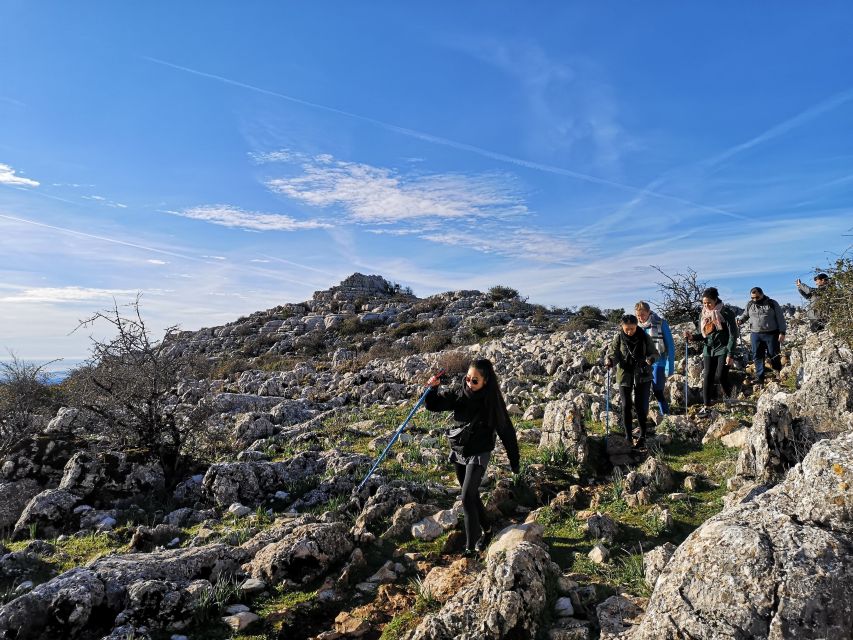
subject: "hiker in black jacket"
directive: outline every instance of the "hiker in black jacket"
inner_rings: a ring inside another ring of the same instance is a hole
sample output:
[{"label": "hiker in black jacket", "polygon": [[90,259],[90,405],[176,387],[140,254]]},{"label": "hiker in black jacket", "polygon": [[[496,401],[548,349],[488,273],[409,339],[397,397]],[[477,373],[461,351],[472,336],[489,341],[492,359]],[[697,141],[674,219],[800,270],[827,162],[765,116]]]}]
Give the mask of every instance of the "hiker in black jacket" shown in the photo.
[{"label": "hiker in black jacket", "polygon": [[519,473],[519,450],[516,434],[508,413],[492,363],[487,359],[476,359],[470,363],[463,390],[448,390],[439,392],[440,377],[434,375],[427,383],[432,387],[425,399],[425,407],[431,411],[453,411],[454,425],[447,433],[451,448],[450,461],[454,463],[456,475],[461,487],[466,537],[465,557],[471,557],[486,549],[493,535],[479,492],[479,487],[496,442],[496,435],[500,437],[508,456],[513,473]]},{"label": "hiker in black jacket", "polygon": [[766,296],[760,287],[752,287],[750,294],[750,300],[746,305],[744,312],[737,320],[738,325],[749,322],[752,356],[755,363],[755,383],[760,384],[764,383],[765,371],[765,355],[769,356],[771,366],[776,372],[782,369],[780,344],[785,340],[786,330],[786,321],[780,305],[774,300]]},{"label": "hiker in black jacket", "polygon": [[[608,349],[605,362],[608,368],[617,367],[616,380],[619,390],[626,439],[639,449],[644,446],[647,429],[650,392],[653,377],[652,366],[660,355],[651,336],[642,330],[638,330],[638,319],[635,315],[627,314],[621,317],[621,329],[612,341]],[[632,409],[636,412],[637,420],[640,430],[640,435],[637,441],[632,441]]]}]

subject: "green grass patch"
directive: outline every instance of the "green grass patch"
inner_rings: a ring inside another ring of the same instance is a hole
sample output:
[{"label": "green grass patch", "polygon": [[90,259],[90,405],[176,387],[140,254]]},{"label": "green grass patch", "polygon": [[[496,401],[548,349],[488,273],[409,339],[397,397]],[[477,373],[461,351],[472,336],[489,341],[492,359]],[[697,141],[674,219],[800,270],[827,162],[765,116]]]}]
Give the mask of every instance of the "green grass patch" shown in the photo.
[{"label": "green grass patch", "polygon": [[449,532],[443,534],[434,540],[430,541],[426,541],[417,539],[413,539],[399,543],[399,548],[406,553],[419,553],[425,556],[434,557],[440,555],[443,548],[450,534]]},{"label": "green grass patch", "polygon": [[663,461],[678,472],[688,463],[701,464],[707,467],[709,471],[719,462],[729,460],[736,460],[739,454],[739,449],[726,447],[718,440],[713,440],[704,445],[697,441],[675,438],[670,445],[664,448],[661,456]]}]

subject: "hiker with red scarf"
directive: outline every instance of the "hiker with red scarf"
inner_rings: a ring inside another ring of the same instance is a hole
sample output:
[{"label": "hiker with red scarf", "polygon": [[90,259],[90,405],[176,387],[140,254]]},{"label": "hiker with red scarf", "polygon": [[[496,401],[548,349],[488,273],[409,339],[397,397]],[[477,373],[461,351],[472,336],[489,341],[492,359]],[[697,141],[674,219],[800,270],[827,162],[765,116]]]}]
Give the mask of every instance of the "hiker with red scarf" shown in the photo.
[{"label": "hiker with red scarf", "polygon": [[705,407],[700,414],[705,414],[716,398],[716,385],[720,384],[727,397],[731,392],[733,386],[728,376],[728,372],[733,363],[733,356],[738,338],[738,331],[735,314],[732,309],[724,305],[716,288],[710,287],[702,292],[702,309],[699,321],[700,333],[685,331],[685,340],[703,341],[703,402]]}]

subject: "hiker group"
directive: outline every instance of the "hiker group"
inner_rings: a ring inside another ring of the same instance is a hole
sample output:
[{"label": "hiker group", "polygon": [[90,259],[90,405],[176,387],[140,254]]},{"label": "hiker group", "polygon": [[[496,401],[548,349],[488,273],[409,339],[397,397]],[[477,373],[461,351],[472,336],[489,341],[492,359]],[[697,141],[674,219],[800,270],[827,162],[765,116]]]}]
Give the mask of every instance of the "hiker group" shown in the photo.
[{"label": "hiker group", "polygon": [[[461,390],[439,388],[443,381],[441,374],[432,375],[422,398],[427,410],[453,412],[453,425],[448,432],[451,462],[461,489],[466,538],[465,557],[472,557],[486,549],[492,537],[492,530],[480,494],[480,487],[499,436],[505,449],[513,472],[519,473],[520,459],[518,442],[492,362],[487,359],[475,359],[470,363]],[[675,371],[675,346],[669,323],[653,311],[646,301],[638,301],[633,313],[622,316],[619,330],[608,346],[605,358],[608,374],[607,394],[609,404],[610,372],[615,366],[626,439],[636,448],[643,448],[648,431],[650,397],[654,395],[661,415],[670,413],[664,393],[666,378]],[[720,298],[716,287],[703,290],[698,332],[684,331],[685,343],[702,343],[703,369],[702,399],[705,411],[715,402],[718,384],[728,396],[733,388],[728,374],[737,346],[739,325],[747,323],[751,336],[751,349],[755,364],[755,382],[760,384],[765,378],[765,359],[776,372],[781,369],[781,347],[787,329],[785,317],[778,303],[765,295],[760,287],[753,287],[744,312],[738,317]],[[796,285],[803,296],[812,300],[829,279],[824,273],[815,278],[816,288],[807,287],[797,280]],[[632,428],[634,414],[639,427],[639,436],[634,440]],[[820,319],[810,311],[812,329],[818,328]],[[687,401],[687,387],[685,382],[685,405]]]},{"label": "hiker group", "polygon": [[[723,303],[716,288],[710,287],[702,292],[698,331],[684,331],[687,350],[691,341],[701,344],[703,363],[702,388],[702,408],[698,415],[707,415],[717,398],[719,387],[728,398],[734,386],[729,374],[734,361],[741,325],[746,325],[750,333],[750,349],[755,368],[753,385],[762,385],[766,377],[766,361],[777,372],[782,369],[781,346],[785,339],[787,328],[785,316],[778,302],[767,296],[761,287],[753,287],[743,313],[736,317],[734,310]],[[663,393],[666,377],[674,372],[674,343],[668,322],[652,312],[647,302],[641,301],[635,305],[635,313],[622,316],[619,330],[607,349],[605,360],[608,370],[615,367],[626,439],[636,448],[643,448],[648,431],[650,392],[656,397],[661,415],[668,415],[669,409]],[[822,272],[815,277],[815,287],[809,287],[798,279],[795,283],[800,294],[812,303],[829,282],[828,276]],[[807,317],[813,332],[822,329],[824,322],[811,303]],[[633,438],[633,419],[635,415],[640,437]],[[687,401],[688,389],[685,383],[685,405]],[[608,404],[609,408],[609,381],[608,377]]]}]

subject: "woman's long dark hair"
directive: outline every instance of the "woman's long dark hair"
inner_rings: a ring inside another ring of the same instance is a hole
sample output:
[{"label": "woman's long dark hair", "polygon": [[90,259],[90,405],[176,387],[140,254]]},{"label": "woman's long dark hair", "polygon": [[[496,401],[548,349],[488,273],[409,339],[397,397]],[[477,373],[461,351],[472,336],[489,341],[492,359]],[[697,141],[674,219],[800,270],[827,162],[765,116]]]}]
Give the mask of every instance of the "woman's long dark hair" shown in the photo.
[{"label": "woman's long dark hair", "polygon": [[469,365],[476,369],[483,375],[485,380],[484,391],[484,402],[490,426],[497,428],[511,425],[511,421],[506,406],[505,401],[501,392],[498,379],[492,363],[489,359],[482,358],[473,360]]}]

